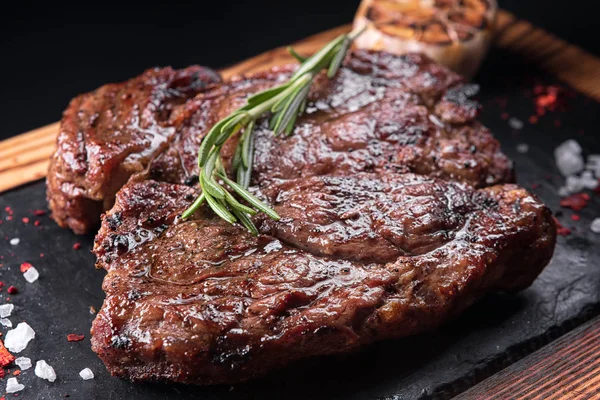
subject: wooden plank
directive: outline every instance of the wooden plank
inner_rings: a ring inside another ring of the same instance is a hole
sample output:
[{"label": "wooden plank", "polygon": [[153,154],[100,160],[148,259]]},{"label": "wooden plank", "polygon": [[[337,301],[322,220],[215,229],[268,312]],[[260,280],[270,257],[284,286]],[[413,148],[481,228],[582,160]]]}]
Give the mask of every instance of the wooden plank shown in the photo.
[{"label": "wooden plank", "polygon": [[542,399],[549,400],[594,399],[600,399],[600,316],[519,361],[454,398],[460,400],[485,399]]},{"label": "wooden plank", "polygon": [[[600,100],[600,59],[534,26],[526,21],[517,20],[514,15],[502,10],[498,13],[497,24],[496,46],[516,53],[547,70],[579,91]],[[0,171],[1,175],[0,192],[45,177],[49,158],[54,151],[59,124],[54,123],[4,141],[0,142]],[[219,71],[225,79],[230,79],[232,76],[257,72],[294,61],[287,51],[285,47],[279,47]],[[293,44],[301,54],[310,54],[338,35],[351,29],[351,25],[347,24],[310,37]],[[35,174],[22,174],[24,170],[35,170]]]}]

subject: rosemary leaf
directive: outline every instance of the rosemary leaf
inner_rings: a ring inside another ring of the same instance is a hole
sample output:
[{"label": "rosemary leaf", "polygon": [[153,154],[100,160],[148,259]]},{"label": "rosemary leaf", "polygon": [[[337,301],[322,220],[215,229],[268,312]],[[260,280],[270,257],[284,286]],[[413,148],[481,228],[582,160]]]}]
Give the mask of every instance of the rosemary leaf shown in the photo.
[{"label": "rosemary leaf", "polygon": [[346,37],[341,44],[339,50],[335,54],[332,60],[328,70],[327,75],[329,79],[333,78],[339,69],[345,57],[351,42],[350,38]]},{"label": "rosemary leaf", "polygon": [[240,141],[236,147],[236,148],[232,161],[232,166],[234,171],[238,170],[242,164],[242,147],[245,140],[243,137],[239,139],[241,140]]},{"label": "rosemary leaf", "polygon": [[217,200],[208,194],[206,197],[207,202],[210,207],[218,216],[233,225],[237,220],[233,214],[227,210],[226,206],[225,206]]},{"label": "rosemary leaf", "polygon": [[244,168],[242,165],[237,171],[237,182],[246,190],[249,186],[251,178],[251,169],[249,168]]},{"label": "rosemary leaf", "polygon": [[255,94],[247,98],[247,105],[252,106],[257,104],[262,103],[274,97],[286,89],[289,85],[289,83],[283,85],[267,89],[261,92]]},{"label": "rosemary leaf", "polygon": [[287,131],[288,126],[291,120],[295,120],[299,112],[300,106],[307,96],[310,89],[310,85],[308,83],[307,85],[299,89],[297,93],[292,97],[291,97],[289,102],[284,109],[280,118],[274,128],[274,134],[279,135],[283,131]]},{"label": "rosemary leaf", "polygon": [[346,35],[341,35],[329,43],[316,53],[304,62],[300,67],[294,74],[290,80],[294,80],[300,77],[305,74],[315,70],[319,70],[324,67],[323,62],[328,60],[331,55],[330,53],[343,41]]},{"label": "rosemary leaf", "polygon": [[249,214],[252,215],[256,215],[257,211],[238,202],[235,198],[230,192],[226,191],[225,191],[225,199],[226,203],[230,205],[232,209],[233,210],[237,210],[243,213]]},{"label": "rosemary leaf", "polygon": [[292,115],[292,118],[290,118],[288,123],[287,123],[283,129],[286,135],[287,136],[291,135],[295,126],[295,123],[297,118],[299,114],[298,110],[296,113]]},{"label": "rosemary leaf", "polygon": [[212,127],[207,135],[203,139],[199,149],[198,156],[198,164],[201,169],[206,162],[208,156],[210,152],[213,148],[215,142],[217,138],[221,133],[222,127],[227,123],[229,119],[227,118],[218,122]]},{"label": "rosemary leaf", "polygon": [[224,175],[220,174],[219,175],[227,185],[228,185],[241,197],[257,209],[262,212],[266,214],[270,217],[275,220],[279,220],[280,216],[273,210],[264,204],[256,197],[249,192],[238,184],[232,181]]},{"label": "rosemary leaf", "polygon": [[251,220],[248,216],[248,215],[235,209],[232,210],[232,211],[242,225],[255,236],[258,236],[259,233],[258,230]]},{"label": "rosemary leaf", "polygon": [[207,177],[205,171],[202,171],[200,175],[200,183],[203,191],[208,195],[207,198],[211,196],[221,200],[225,198],[225,194],[226,190],[225,190],[219,185],[210,177]]},{"label": "rosemary leaf", "polygon": [[213,148],[209,154],[207,158],[206,162],[200,175],[204,174],[206,178],[210,178],[212,175],[213,171],[214,171],[217,160],[220,160],[219,153],[217,149]]},{"label": "rosemary leaf", "polygon": [[246,169],[250,168],[252,161],[254,145],[254,137],[253,133],[254,125],[254,120],[246,127],[244,134],[244,139],[241,148],[241,153],[242,163]]},{"label": "rosemary leaf", "polygon": [[187,219],[195,212],[196,212],[199,207],[204,203],[205,199],[205,194],[201,192],[201,195],[197,197],[193,204],[183,213],[181,217],[183,220]]},{"label": "rosemary leaf", "polygon": [[287,49],[290,54],[298,61],[301,63],[305,62],[307,58],[308,57],[304,57],[297,53],[293,48],[294,47],[289,46]]}]

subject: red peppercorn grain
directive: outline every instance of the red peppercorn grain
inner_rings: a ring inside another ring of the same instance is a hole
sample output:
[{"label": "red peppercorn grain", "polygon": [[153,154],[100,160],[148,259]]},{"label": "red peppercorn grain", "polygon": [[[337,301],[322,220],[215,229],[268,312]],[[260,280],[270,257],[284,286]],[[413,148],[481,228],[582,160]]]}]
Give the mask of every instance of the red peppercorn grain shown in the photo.
[{"label": "red peppercorn grain", "polygon": [[67,336],[67,340],[70,342],[78,342],[84,339],[85,337],[84,335],[72,334],[68,334]]}]

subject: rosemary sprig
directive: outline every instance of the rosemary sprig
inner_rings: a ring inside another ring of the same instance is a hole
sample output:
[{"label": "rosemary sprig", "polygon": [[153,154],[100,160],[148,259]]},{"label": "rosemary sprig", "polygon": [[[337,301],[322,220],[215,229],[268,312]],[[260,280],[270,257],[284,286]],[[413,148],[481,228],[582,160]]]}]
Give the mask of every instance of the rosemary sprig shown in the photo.
[{"label": "rosemary sprig", "polygon": [[[210,208],[221,218],[232,224],[239,222],[256,236],[259,232],[249,217],[261,212],[278,221],[280,216],[247,190],[251,179],[254,145],[254,137],[253,133],[256,121],[267,113],[271,114],[269,125],[276,137],[282,133],[288,135],[292,133],[297,117],[305,111],[309,91],[314,79],[323,69],[327,69],[327,77],[331,79],[338,71],[353,40],[364,31],[360,30],[339,36],[310,57],[305,58],[289,48],[290,53],[301,63],[299,68],[286,83],[265,90],[249,97],[245,105],[215,124],[203,140],[198,151],[199,183],[202,193],[182,215],[182,219],[187,219],[206,201]],[[220,154],[221,148],[227,139],[242,131],[232,162],[236,177],[236,181],[229,179],[223,167]],[[225,186],[227,186],[249,205],[241,204]]]}]

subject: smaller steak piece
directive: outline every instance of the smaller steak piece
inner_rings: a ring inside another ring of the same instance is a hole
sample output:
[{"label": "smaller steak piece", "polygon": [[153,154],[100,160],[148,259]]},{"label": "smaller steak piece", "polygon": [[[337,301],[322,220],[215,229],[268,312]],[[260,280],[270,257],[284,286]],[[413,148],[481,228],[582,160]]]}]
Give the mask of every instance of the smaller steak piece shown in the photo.
[{"label": "smaller steak piece", "polygon": [[[92,326],[92,345],[112,374],[134,380],[154,380],[200,384],[233,383],[254,378],[302,358],[353,351],[379,340],[397,338],[431,330],[464,310],[488,291],[520,289],[530,284],[552,256],[557,228],[548,209],[529,193],[514,185],[502,185],[476,191],[467,185],[409,174],[403,176],[387,172],[346,177],[311,177],[262,188],[263,194],[275,200],[283,222],[277,223],[262,221],[261,228],[270,234],[253,237],[242,227],[229,225],[203,206],[189,221],[181,222],[179,216],[197,196],[196,188],[167,183],[129,181],[118,193],[114,208],[105,215],[94,248],[98,266],[108,271],[102,287],[108,295]],[[356,238],[369,238],[372,250],[357,246]],[[385,259],[378,260],[374,252],[383,249]],[[335,241],[341,244],[340,250],[329,246]]]},{"label": "smaller steak piece", "polygon": [[64,112],[57,142],[57,149],[52,158],[48,174],[47,197],[53,217],[60,226],[71,228],[75,233],[82,234],[90,231],[98,224],[100,214],[112,206],[116,192],[132,175],[145,169],[151,159],[167,145],[175,130],[166,123],[174,107],[204,90],[207,86],[221,81],[218,74],[207,68],[194,66],[179,70],[168,68],[148,70],[138,77],[123,83],[105,85],[93,92],[76,97]]},{"label": "smaller steak piece", "polygon": [[[350,54],[345,64],[332,80],[320,75],[312,87],[306,112],[298,120],[292,136],[274,137],[265,120],[258,124],[256,131],[253,179],[256,184],[272,179],[287,179],[323,175],[351,175],[356,173],[389,170],[399,173],[411,172],[463,182],[479,187],[514,181],[512,162],[502,153],[498,142],[487,129],[476,120],[480,107],[472,98],[477,88],[473,85],[465,85],[459,76],[419,54],[397,56],[381,52],[355,51]],[[152,179],[178,183],[197,181],[197,153],[200,142],[214,124],[245,103],[246,97],[287,80],[295,67],[283,66],[271,71],[237,79],[211,88],[179,108],[170,120],[179,132],[172,145],[151,164]],[[226,142],[222,153],[226,163],[233,154],[236,142],[234,138]]]}]

